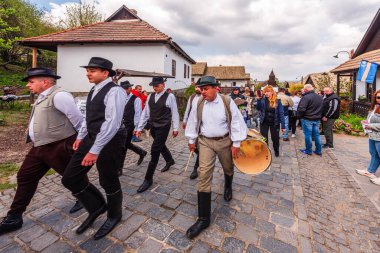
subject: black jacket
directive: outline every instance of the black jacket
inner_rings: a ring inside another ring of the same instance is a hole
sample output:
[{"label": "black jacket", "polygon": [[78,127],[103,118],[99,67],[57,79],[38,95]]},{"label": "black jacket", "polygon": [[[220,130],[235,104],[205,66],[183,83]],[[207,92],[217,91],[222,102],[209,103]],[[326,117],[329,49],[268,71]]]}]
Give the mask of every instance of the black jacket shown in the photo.
[{"label": "black jacket", "polygon": [[326,96],[323,101],[322,117],[325,117],[331,119],[335,119],[339,118],[340,112],[340,100],[338,96],[334,93],[331,94]]},{"label": "black jacket", "polygon": [[322,114],[323,98],[319,95],[317,94],[313,91],[308,91],[303,94],[298,106],[297,114],[299,119],[313,120],[311,121],[319,120],[322,118]]}]

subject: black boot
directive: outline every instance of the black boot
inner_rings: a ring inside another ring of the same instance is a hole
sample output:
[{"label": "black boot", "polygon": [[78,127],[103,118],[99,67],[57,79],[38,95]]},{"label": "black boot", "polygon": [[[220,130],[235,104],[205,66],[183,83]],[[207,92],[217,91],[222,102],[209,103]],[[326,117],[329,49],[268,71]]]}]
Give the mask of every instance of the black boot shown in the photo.
[{"label": "black boot", "polygon": [[197,157],[194,167],[193,171],[190,176],[190,179],[196,179],[198,177],[198,173],[197,170],[199,166],[199,155],[198,153]]},{"label": "black boot", "polygon": [[22,214],[9,214],[5,217],[4,217],[0,224],[0,235],[11,232],[17,230],[21,228],[23,224],[23,221]]},{"label": "black boot", "polygon": [[109,195],[107,193],[107,219],[105,222],[96,233],[94,236],[94,239],[97,240],[105,236],[112,231],[112,230],[120,221],[122,217],[122,198],[123,198],[121,189],[119,191],[113,194]]},{"label": "black boot", "polygon": [[175,162],[176,161],[172,160],[168,162],[167,162],[165,166],[161,171],[161,172],[165,172],[168,171],[171,166],[175,164]]},{"label": "black boot", "polygon": [[225,201],[229,202],[232,198],[232,187],[233,175],[229,176],[226,174],[224,174],[225,178],[224,196]]},{"label": "black boot", "polygon": [[197,168],[195,166],[190,176],[190,179],[196,179],[198,176]]},{"label": "black boot", "polygon": [[69,211],[70,215],[72,213],[74,213],[82,209],[83,207],[81,203],[77,200],[74,205]]},{"label": "black boot", "polygon": [[99,190],[94,186],[90,183],[89,186],[80,192],[74,195],[82,204],[87,211],[88,211],[89,215],[84,222],[80,225],[76,231],[76,233],[80,234],[82,233],[89,228],[96,219],[99,216],[106,211],[107,208],[106,203],[103,196]]},{"label": "black boot", "polygon": [[139,156],[139,160],[137,161],[137,165],[140,165],[143,161],[145,157],[147,154],[147,152],[143,150],[144,151],[140,153]]},{"label": "black boot", "polygon": [[188,229],[186,233],[187,237],[191,239],[197,236],[198,235],[205,229],[210,225],[211,209],[211,192],[198,192],[198,218],[195,224],[194,224]]},{"label": "black boot", "polygon": [[141,193],[147,190],[153,183],[153,177],[155,170],[157,166],[158,165],[151,162],[149,162],[148,167],[144,181],[142,185],[138,188],[137,192],[140,193]]}]

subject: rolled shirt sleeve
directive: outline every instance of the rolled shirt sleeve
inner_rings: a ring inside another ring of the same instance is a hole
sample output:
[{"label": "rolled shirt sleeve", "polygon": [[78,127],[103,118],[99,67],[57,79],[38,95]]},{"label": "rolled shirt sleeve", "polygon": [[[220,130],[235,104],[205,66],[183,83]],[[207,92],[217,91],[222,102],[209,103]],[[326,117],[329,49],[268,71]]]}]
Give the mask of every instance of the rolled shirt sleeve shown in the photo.
[{"label": "rolled shirt sleeve", "polygon": [[185,123],[187,123],[190,112],[190,103],[191,97],[190,97],[187,102],[187,104],[185,112],[183,118],[183,123],[187,124]]},{"label": "rolled shirt sleeve", "polygon": [[191,111],[190,112],[187,122],[185,130],[185,135],[189,140],[189,144],[194,144],[196,139],[198,138],[197,119],[197,103],[194,103]]},{"label": "rolled shirt sleeve", "polygon": [[234,147],[240,147],[240,143],[247,138],[247,127],[245,123],[244,119],[238,108],[233,100],[232,99],[230,103],[231,119],[230,137],[231,139]]},{"label": "rolled shirt sleeve", "polygon": [[179,116],[177,104],[175,96],[173,94],[169,94],[166,105],[171,109],[172,117],[172,123],[173,131],[178,131],[179,127]]},{"label": "rolled shirt sleeve", "polygon": [[[147,102],[145,105],[144,110],[143,110],[138,124],[137,131],[142,131],[143,127],[144,128],[148,121],[150,117],[150,112],[149,103]],[[149,101],[151,95],[149,95],[147,99],[147,101]]]},{"label": "rolled shirt sleeve", "polygon": [[66,116],[69,120],[77,132],[79,133],[81,129],[82,123],[84,121],[84,117],[83,117],[75,103],[75,101],[73,97],[70,93],[65,91],[61,91],[56,93],[53,99],[54,105],[55,108],[59,111],[66,115]]},{"label": "rolled shirt sleeve", "polygon": [[134,123],[135,129],[133,130],[137,130],[137,129],[141,115],[142,111],[142,106],[141,99],[137,97],[134,102],[134,109],[135,113],[134,116]]}]

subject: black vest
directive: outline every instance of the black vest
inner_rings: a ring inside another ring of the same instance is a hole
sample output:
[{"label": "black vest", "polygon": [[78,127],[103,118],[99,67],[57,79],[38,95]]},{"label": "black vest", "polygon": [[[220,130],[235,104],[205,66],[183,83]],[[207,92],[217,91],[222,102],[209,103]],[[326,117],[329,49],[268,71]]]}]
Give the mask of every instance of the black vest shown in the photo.
[{"label": "black vest", "polygon": [[172,117],[172,113],[170,108],[166,107],[166,101],[170,93],[164,92],[164,94],[160,97],[156,103],[155,104],[155,99],[156,93],[152,93],[148,102],[149,107],[150,111],[150,122],[153,127],[161,127],[166,126],[171,124]]},{"label": "black vest", "polygon": [[88,94],[86,106],[86,117],[87,129],[90,139],[95,139],[97,135],[100,131],[101,126],[105,120],[105,109],[106,107],[104,103],[104,98],[111,88],[118,86],[114,82],[109,82],[96,94],[91,101],[91,98],[95,88],[91,89],[90,93]]},{"label": "black vest", "polygon": [[138,96],[132,95],[126,105],[124,111],[123,117],[123,121],[124,125],[128,128],[129,127],[134,127],[134,118],[135,112],[134,103],[137,97]]}]

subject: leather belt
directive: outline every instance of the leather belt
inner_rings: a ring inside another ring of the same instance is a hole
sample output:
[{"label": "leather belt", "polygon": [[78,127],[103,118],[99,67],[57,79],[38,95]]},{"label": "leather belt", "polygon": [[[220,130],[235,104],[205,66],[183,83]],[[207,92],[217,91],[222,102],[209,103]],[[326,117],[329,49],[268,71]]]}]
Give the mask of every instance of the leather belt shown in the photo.
[{"label": "leather belt", "polygon": [[215,141],[220,140],[229,136],[229,133],[227,133],[223,136],[219,137],[207,137],[203,135],[200,136],[203,137],[207,139],[215,140],[217,140]]}]

